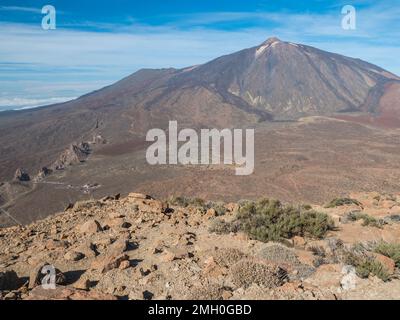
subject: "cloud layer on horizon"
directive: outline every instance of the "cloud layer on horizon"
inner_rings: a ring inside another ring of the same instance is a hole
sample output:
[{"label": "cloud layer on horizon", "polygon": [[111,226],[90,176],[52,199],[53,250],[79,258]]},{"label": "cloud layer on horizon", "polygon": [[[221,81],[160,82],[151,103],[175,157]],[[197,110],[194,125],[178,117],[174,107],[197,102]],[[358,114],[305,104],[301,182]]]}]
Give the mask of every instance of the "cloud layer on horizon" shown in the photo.
[{"label": "cloud layer on horizon", "polygon": [[[278,36],[283,40],[308,44],[321,49],[359,58],[378,65],[400,75],[400,45],[397,41],[400,37],[400,7],[391,7],[383,3],[375,3],[358,10],[357,19],[357,31],[346,31],[341,28],[341,13],[337,8],[327,13],[259,12],[216,12],[180,15],[171,15],[163,24],[155,25],[132,19],[128,22],[110,24],[99,21],[92,22],[86,21],[60,22],[57,29],[53,31],[45,31],[40,28],[40,24],[5,22],[0,22],[0,41],[3,45],[0,54],[0,107],[4,101],[10,102],[15,101],[14,108],[23,99],[49,99],[57,97],[74,97],[112,83],[141,68],[183,67],[203,63],[216,57],[259,44],[271,36]],[[35,9],[26,7],[8,7],[8,10],[18,10],[28,12]]]}]

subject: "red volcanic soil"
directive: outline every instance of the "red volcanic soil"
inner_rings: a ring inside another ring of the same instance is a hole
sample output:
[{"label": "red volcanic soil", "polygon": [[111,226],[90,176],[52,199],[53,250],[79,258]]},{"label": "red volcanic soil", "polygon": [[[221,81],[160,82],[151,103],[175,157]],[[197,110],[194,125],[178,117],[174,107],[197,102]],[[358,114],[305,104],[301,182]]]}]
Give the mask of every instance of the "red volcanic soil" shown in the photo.
[{"label": "red volcanic soil", "polygon": [[396,128],[400,128],[400,83],[389,83],[386,88],[384,94],[379,101],[378,110],[378,115],[369,115],[365,114],[361,115],[338,115],[333,118],[349,121],[357,122],[357,123],[370,125],[382,128],[387,128],[391,129]]}]

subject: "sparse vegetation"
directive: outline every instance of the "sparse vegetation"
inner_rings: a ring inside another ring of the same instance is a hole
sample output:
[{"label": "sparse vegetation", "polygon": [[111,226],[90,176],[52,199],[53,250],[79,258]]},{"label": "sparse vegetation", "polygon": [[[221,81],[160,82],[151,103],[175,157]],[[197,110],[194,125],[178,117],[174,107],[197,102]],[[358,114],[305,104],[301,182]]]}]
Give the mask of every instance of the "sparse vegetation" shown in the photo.
[{"label": "sparse vegetation", "polygon": [[381,228],[386,224],[385,220],[381,219],[377,219],[369,215],[362,212],[351,212],[346,215],[346,220],[349,221],[354,221],[363,220],[362,225],[365,226],[370,226],[374,227]]},{"label": "sparse vegetation", "polygon": [[222,202],[211,202],[213,201],[207,202],[200,198],[194,198],[178,196],[177,197],[173,196],[174,197],[170,197],[167,201],[169,205],[185,207],[193,207],[201,210],[205,212],[207,210],[211,208],[213,208],[218,216],[224,215],[226,212],[225,204]]},{"label": "sparse vegetation", "polygon": [[326,251],[324,247],[320,246],[313,246],[309,248],[309,252],[310,250],[313,254],[313,255],[324,258],[326,257]]},{"label": "sparse vegetation", "polygon": [[282,285],[286,281],[287,277],[287,272],[282,268],[273,264],[262,263],[258,262],[248,259],[243,259],[236,263],[231,267],[231,274],[233,283],[238,287],[247,287],[254,283],[263,286],[267,288],[274,288]]},{"label": "sparse vegetation", "polygon": [[343,262],[347,264],[355,267],[357,275],[361,278],[367,278],[371,275],[377,276],[379,278],[384,281],[390,280],[390,276],[388,272],[382,264],[373,257],[370,253],[368,248],[361,244],[355,244],[352,248],[348,249],[343,252]]},{"label": "sparse vegetation", "polygon": [[400,215],[395,214],[397,215],[392,215],[385,217],[385,221],[391,222],[394,223],[400,223]]},{"label": "sparse vegetation", "polygon": [[356,265],[356,271],[357,275],[361,278],[368,278],[371,274],[376,276],[382,280],[387,282],[390,278],[390,277],[388,273],[385,269],[383,265],[379,262],[371,258],[367,258],[362,260]]},{"label": "sparse vegetation", "polygon": [[300,207],[304,210],[311,210],[312,208],[312,206],[308,204],[304,204]]},{"label": "sparse vegetation", "polygon": [[400,268],[400,244],[398,243],[396,244],[388,243],[384,241],[379,241],[381,242],[378,242],[374,249],[375,252],[383,255],[390,258],[395,262],[396,266],[396,267]]},{"label": "sparse vegetation", "polygon": [[227,234],[231,232],[235,232],[239,231],[239,227],[240,227],[237,223],[229,222],[227,222],[218,218],[212,221],[209,228],[209,231],[218,234]]},{"label": "sparse vegetation", "polygon": [[296,265],[300,264],[300,262],[294,250],[291,249],[283,245],[278,243],[273,243],[275,244],[269,244],[261,250],[260,251],[258,255],[259,256],[266,260],[276,263],[281,263],[285,264]]},{"label": "sparse vegetation", "polygon": [[306,236],[316,238],[323,238],[328,231],[334,229],[334,224],[332,219],[326,214],[310,210],[306,211],[290,206],[283,206],[278,200],[263,199],[257,202],[250,201],[242,202],[238,210],[235,220],[229,223],[215,222],[214,229],[223,232],[223,230],[241,230],[245,232],[255,239],[266,242],[271,241],[280,241],[291,238],[295,236]]},{"label": "sparse vegetation", "polygon": [[199,198],[193,198],[178,196],[173,196],[168,199],[168,203],[171,205],[185,207],[191,206],[196,207],[201,207],[201,208],[205,207],[205,202],[203,199]]},{"label": "sparse vegetation", "polygon": [[335,198],[324,207],[327,208],[334,208],[339,206],[350,205],[356,205],[362,207],[362,204],[357,200],[349,198]]},{"label": "sparse vegetation", "polygon": [[227,210],[225,207],[225,204],[222,202],[209,202],[207,205],[208,208],[213,208],[215,211],[217,215],[217,216],[221,216],[225,214]]}]

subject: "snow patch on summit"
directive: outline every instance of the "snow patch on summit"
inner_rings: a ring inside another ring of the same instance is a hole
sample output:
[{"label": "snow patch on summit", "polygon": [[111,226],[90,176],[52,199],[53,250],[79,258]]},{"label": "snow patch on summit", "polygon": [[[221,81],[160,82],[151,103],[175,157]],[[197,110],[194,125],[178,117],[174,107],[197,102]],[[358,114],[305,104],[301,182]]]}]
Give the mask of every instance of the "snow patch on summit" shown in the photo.
[{"label": "snow patch on summit", "polygon": [[258,48],[256,50],[255,54],[255,58],[258,58],[264,51],[270,47],[272,48],[276,46],[280,41],[272,41],[274,42],[269,42],[262,45]]}]

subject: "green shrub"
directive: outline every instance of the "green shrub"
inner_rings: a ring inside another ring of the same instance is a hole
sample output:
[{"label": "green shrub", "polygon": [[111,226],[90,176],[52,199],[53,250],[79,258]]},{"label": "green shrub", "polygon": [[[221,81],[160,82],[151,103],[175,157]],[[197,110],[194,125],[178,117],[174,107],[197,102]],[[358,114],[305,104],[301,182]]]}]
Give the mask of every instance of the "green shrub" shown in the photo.
[{"label": "green shrub", "polygon": [[225,207],[225,204],[222,202],[211,202],[207,203],[207,208],[210,209],[210,208],[214,209],[217,215],[217,216],[221,216],[225,214],[227,210]]},{"label": "green shrub", "polygon": [[169,205],[182,207],[186,208],[188,207],[192,207],[201,210],[204,214],[208,209],[212,208],[214,209],[217,215],[217,216],[221,216],[225,214],[227,210],[224,203],[222,202],[211,202],[213,201],[207,202],[200,198],[194,198],[179,196],[171,196],[167,201]]},{"label": "green shrub", "polygon": [[194,207],[205,208],[206,206],[206,204],[204,200],[200,198],[194,198],[178,196],[173,196],[168,199],[168,203],[171,205],[185,207],[191,206]]},{"label": "green shrub", "polygon": [[171,205],[175,206],[186,207],[188,206],[188,202],[186,198],[185,197],[177,196],[171,196],[168,200],[168,204]]},{"label": "green shrub", "polygon": [[357,275],[361,278],[368,278],[370,274],[377,276],[379,278],[384,281],[388,281],[390,278],[390,276],[383,265],[379,262],[377,260],[371,259],[365,259],[360,262],[356,267],[356,271]]},{"label": "green shrub", "polygon": [[347,214],[346,218],[350,221],[354,221],[363,220],[362,225],[365,226],[370,226],[380,228],[381,228],[387,223],[382,219],[377,219],[367,214],[360,212],[351,212]]},{"label": "green shrub", "polygon": [[369,256],[368,251],[362,244],[357,244],[350,249],[343,252],[343,263],[354,266],[356,270],[356,274],[361,278],[367,278],[371,275],[374,275],[384,281],[390,280],[390,276],[388,272],[382,264],[370,255]]},{"label": "green shrub", "polygon": [[203,208],[207,205],[206,204],[204,200],[200,198],[191,198],[193,199],[188,199],[189,205],[190,206],[196,207]]},{"label": "green shrub", "polygon": [[312,255],[318,256],[324,258],[328,255],[327,254],[325,248],[321,246],[312,246],[308,249],[314,254]]},{"label": "green shrub", "polygon": [[304,210],[311,210],[312,208],[312,206],[308,204],[305,204],[301,205],[301,208]]},{"label": "green shrub", "polygon": [[228,234],[232,232],[236,232],[239,231],[239,226],[237,222],[236,221],[232,222],[227,222],[219,218],[215,218],[211,223],[210,228],[209,226],[209,231],[218,234]]},{"label": "green shrub", "polygon": [[334,224],[332,220],[328,215],[314,211],[302,211],[301,208],[295,208],[291,206],[284,206],[277,200],[263,199],[257,202],[248,201],[241,204],[237,212],[236,221],[240,224],[240,229],[246,232],[253,238],[264,242],[271,241],[279,241],[297,236],[307,236],[315,238],[323,238],[328,231],[334,229]]},{"label": "green shrub", "polygon": [[374,251],[377,253],[381,254],[390,258],[394,261],[397,267],[400,268],[400,245],[399,243],[395,244],[388,243],[383,241],[381,241],[375,246]]},{"label": "green shrub", "polygon": [[350,205],[354,205],[352,204],[363,207],[362,206],[362,204],[358,201],[354,199],[348,198],[335,198],[324,207],[327,208],[334,208],[339,206]]}]

